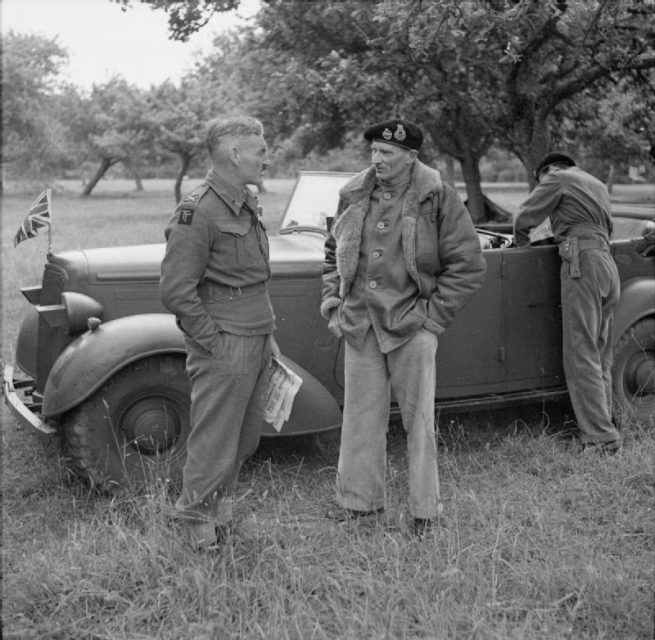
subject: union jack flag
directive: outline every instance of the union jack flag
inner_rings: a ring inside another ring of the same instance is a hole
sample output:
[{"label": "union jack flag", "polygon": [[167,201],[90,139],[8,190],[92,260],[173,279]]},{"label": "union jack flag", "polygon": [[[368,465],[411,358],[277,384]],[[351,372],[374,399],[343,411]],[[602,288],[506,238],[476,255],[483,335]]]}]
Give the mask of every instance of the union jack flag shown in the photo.
[{"label": "union jack flag", "polygon": [[26,217],[23,221],[14,238],[14,247],[24,240],[35,237],[39,228],[51,225],[51,189],[45,189],[39,196],[30,208]]}]

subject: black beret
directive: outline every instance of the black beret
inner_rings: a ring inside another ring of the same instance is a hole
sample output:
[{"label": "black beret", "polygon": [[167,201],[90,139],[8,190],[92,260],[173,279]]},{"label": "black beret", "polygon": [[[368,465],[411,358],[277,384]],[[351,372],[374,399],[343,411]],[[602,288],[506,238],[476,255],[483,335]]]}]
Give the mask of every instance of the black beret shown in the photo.
[{"label": "black beret", "polygon": [[419,150],[423,141],[423,135],[420,129],[417,125],[399,119],[395,119],[375,124],[369,127],[364,133],[364,138],[369,141],[379,141],[391,144],[412,150]]},{"label": "black beret", "polygon": [[539,178],[540,173],[547,167],[554,164],[560,164],[569,167],[576,166],[575,161],[569,156],[563,153],[558,152],[554,152],[546,155],[538,164],[534,172],[535,178]]}]

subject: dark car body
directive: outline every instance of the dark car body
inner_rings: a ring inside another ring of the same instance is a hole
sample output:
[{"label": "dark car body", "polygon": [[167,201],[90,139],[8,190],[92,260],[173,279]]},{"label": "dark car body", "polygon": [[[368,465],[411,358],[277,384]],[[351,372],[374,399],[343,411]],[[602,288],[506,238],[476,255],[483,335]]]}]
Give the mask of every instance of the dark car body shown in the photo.
[{"label": "dark car body", "polygon": [[[188,431],[189,384],[184,369],[183,336],[160,302],[158,287],[164,244],[62,252],[49,255],[40,285],[21,289],[31,305],[21,326],[14,364],[5,368],[4,395],[17,416],[43,431],[61,431],[65,449],[80,474],[100,486],[158,475],[177,476],[183,462]],[[555,246],[514,248],[511,234],[478,229],[488,267],[485,284],[440,339],[437,360],[436,404],[442,410],[459,410],[567,397],[562,365],[559,260]],[[291,197],[280,233],[270,238],[272,276],[270,292],[276,315],[276,338],[287,364],[304,379],[291,415],[279,435],[305,435],[338,429],[343,395],[343,349],[319,314],[325,231],[336,208],[338,190],[348,176],[344,174],[302,172]],[[633,420],[652,425],[655,401],[655,246],[640,237],[614,241],[611,248],[620,272],[623,293],[615,319],[614,399],[616,421],[622,424]],[[265,436],[278,435],[270,425],[265,425]]]},{"label": "dark car body", "polygon": [[655,227],[655,208],[652,204],[638,203],[612,202],[612,212],[614,224],[611,239],[616,240],[639,237],[651,230]]}]

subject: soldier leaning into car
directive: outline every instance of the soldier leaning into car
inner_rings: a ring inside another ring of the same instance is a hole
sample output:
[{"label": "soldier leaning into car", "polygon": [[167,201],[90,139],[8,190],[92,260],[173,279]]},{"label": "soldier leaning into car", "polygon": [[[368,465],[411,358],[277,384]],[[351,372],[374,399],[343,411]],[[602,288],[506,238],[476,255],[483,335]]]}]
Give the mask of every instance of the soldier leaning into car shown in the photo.
[{"label": "soldier leaning into car", "polygon": [[163,304],[176,316],[178,325],[185,334],[186,364],[191,383],[191,432],[188,438],[182,493],[176,504],[177,511],[187,521],[194,546],[204,549],[215,545],[232,521],[233,491],[241,465],[256,449],[260,440],[272,352],[278,350],[273,339],[274,315],[267,288],[270,275],[268,242],[256,198],[245,185],[259,183],[268,164],[268,152],[261,123],[253,117],[211,121],[207,131],[207,146],[212,164],[204,183],[192,192],[178,207],[166,229],[167,246],[161,269],[160,291]]},{"label": "soldier leaning into car", "polygon": [[563,153],[551,153],[544,157],[535,170],[537,185],[520,208],[515,224],[515,236],[518,247],[529,244],[529,232],[550,216],[553,234],[562,259],[561,276],[561,291],[563,334],[563,364],[569,393],[581,437],[583,450],[614,452],[621,447],[621,437],[612,423],[612,395],[611,374],[613,339],[613,314],[619,302],[620,286],[618,270],[610,251],[609,239],[612,229],[610,197],[606,187],[597,179],[577,167],[573,159]]},{"label": "soldier leaning into car", "polygon": [[441,510],[435,435],[434,411],[437,339],[484,280],[486,266],[471,217],[455,190],[441,181],[439,173],[416,159],[424,137],[418,126],[400,119],[372,125],[363,135],[371,144],[372,166],[351,179],[341,190],[337,215],[326,243],[321,311],[331,331],[345,340],[345,394],[336,497],[340,510],[328,512],[328,516],[343,520],[381,513],[385,503],[386,432],[389,418],[390,389],[399,402],[408,445],[410,510],[416,534],[423,535]]}]

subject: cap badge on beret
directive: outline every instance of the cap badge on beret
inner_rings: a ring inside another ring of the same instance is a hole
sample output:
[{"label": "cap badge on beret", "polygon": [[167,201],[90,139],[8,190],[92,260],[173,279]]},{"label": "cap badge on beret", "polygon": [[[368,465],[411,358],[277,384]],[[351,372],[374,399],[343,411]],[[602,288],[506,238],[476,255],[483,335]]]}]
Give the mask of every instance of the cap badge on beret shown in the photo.
[{"label": "cap badge on beret", "polygon": [[412,123],[396,118],[375,124],[366,129],[364,133],[364,138],[370,142],[377,141],[399,146],[408,149],[418,151],[422,145],[423,139],[423,135],[419,127]]}]

